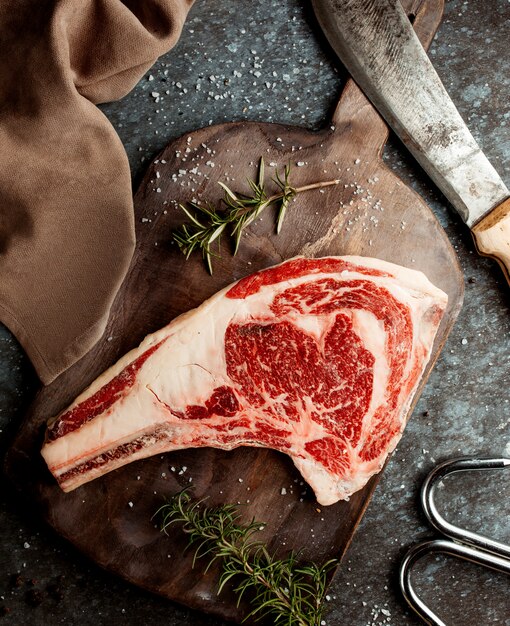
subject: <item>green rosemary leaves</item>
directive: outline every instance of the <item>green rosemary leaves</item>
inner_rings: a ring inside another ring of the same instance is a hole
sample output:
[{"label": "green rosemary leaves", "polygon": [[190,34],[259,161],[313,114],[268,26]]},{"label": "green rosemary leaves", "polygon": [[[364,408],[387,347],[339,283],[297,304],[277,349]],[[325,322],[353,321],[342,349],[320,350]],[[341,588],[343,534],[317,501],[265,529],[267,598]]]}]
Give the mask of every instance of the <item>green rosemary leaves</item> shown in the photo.
[{"label": "green rosemary leaves", "polygon": [[228,582],[232,583],[239,602],[246,593],[254,609],[245,618],[253,617],[257,619],[270,618],[275,625],[302,626],[320,626],[323,616],[323,600],[326,592],[327,574],[337,562],[333,560],[321,565],[299,563],[294,554],[279,560],[269,553],[266,546],[252,537],[264,527],[263,523],[253,521],[248,524],[240,524],[240,515],[236,506],[228,505],[213,508],[204,506],[202,501],[193,502],[188,492],[184,491],[176,495],[156,513],[162,517],[161,531],[167,533],[171,524],[177,523],[182,525],[182,531],[189,536],[189,545],[196,546],[193,563],[199,558],[207,556],[209,560],[207,568],[218,559],[222,563],[222,572],[218,587],[218,594]]},{"label": "green rosemary leaves", "polygon": [[219,244],[220,237],[227,230],[234,242],[234,256],[237,252],[243,231],[249,225],[269,206],[277,206],[276,231],[280,232],[290,200],[296,195],[302,192],[338,184],[339,180],[324,181],[300,187],[293,187],[290,182],[290,165],[284,168],[283,176],[276,171],[272,180],[279,190],[275,194],[267,195],[265,184],[265,165],[262,157],[259,164],[257,180],[247,180],[251,190],[251,195],[235,193],[222,182],[217,183],[225,190],[222,205],[219,209],[210,204],[200,205],[196,203],[189,203],[188,207],[181,204],[180,207],[190,220],[190,223],[182,225],[172,236],[187,259],[196,249],[201,252],[210,273],[212,274],[212,256],[218,256],[211,251],[211,246],[215,241]]}]

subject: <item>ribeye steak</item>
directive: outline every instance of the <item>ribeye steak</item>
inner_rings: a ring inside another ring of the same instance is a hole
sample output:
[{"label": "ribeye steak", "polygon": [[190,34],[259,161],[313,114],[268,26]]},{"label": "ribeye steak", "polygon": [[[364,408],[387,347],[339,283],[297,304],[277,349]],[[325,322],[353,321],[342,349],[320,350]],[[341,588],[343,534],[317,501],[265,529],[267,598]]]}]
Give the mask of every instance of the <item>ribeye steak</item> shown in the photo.
[{"label": "ribeye steak", "polygon": [[322,505],[331,504],[359,490],[380,469],[402,434],[406,412],[430,354],[433,341],[448,298],[420,272],[375,259],[358,257],[296,258],[243,278],[148,337],[103,374],[49,424],[42,454],[62,489],[68,491],[125,464],[150,455],[190,447],[211,446],[228,450],[243,445],[269,447],[288,454]]}]

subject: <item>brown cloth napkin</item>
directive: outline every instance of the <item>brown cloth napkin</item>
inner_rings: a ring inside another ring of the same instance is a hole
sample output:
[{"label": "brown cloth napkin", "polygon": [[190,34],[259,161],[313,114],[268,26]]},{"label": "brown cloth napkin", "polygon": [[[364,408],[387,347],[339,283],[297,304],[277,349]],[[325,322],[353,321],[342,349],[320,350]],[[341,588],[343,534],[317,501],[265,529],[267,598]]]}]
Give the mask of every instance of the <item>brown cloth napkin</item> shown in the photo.
[{"label": "brown cloth napkin", "polygon": [[0,320],[15,334],[32,361],[41,380],[47,384],[87,352],[102,335],[112,301],[126,273],[134,247],[134,222],[129,164],[122,145],[111,124],[94,104],[117,99],[128,93],[153,62],[176,43],[192,0],[1,0],[0,5]]}]

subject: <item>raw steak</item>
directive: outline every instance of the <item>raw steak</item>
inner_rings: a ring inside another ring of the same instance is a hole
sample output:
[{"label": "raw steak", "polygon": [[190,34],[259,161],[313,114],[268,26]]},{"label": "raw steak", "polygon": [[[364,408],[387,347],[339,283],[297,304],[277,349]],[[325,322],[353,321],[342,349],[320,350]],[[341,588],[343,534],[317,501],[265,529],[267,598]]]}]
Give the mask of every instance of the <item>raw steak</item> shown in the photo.
[{"label": "raw steak", "polygon": [[364,486],[370,477],[379,470],[399,440],[409,404],[431,352],[433,341],[448,298],[421,273],[379,260],[359,257],[330,257],[318,259],[296,258],[241,279],[147,338],[102,375],[49,425],[42,454],[62,489],[67,491],[136,459],[181,448],[211,446],[228,450],[243,445],[269,447],[288,454],[315,492],[318,502],[325,505],[344,499]]}]

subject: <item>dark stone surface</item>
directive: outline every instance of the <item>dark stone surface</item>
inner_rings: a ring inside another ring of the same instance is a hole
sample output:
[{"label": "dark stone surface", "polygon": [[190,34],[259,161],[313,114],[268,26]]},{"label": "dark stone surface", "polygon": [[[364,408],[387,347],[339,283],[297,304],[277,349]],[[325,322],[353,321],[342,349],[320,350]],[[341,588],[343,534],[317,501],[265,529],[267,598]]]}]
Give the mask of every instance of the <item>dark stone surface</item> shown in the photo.
[{"label": "dark stone surface", "polygon": [[[457,252],[466,278],[465,305],[399,446],[384,475],[340,571],[331,586],[328,625],[365,626],[419,624],[418,620],[407,610],[397,588],[397,566],[408,545],[433,534],[420,512],[417,498],[421,480],[438,461],[459,455],[510,456],[510,329],[508,287],[495,263],[477,256],[469,232],[398,142],[392,139],[385,156],[389,165],[427,200],[447,232]],[[307,3],[291,0],[270,3],[259,0],[218,0],[213,3],[199,1],[193,9],[179,45],[161,59],[126,99],[102,108],[118,130],[130,157],[135,185],[148,161],[170,140],[197,127],[228,120],[259,119],[316,128],[327,122],[346,75],[336,64],[317,29]],[[36,510],[4,487],[1,492],[0,619],[4,624],[95,624],[222,625],[220,621],[195,613],[135,588],[95,567],[40,522]],[[451,95],[483,149],[508,184],[510,153],[509,111],[510,59],[508,44],[510,4],[505,0],[447,1],[445,17],[429,53]],[[419,589],[449,625],[510,624],[509,578],[470,564],[432,558],[421,565],[415,576]],[[450,519],[510,542],[509,483],[507,474],[465,475],[445,482],[440,499]],[[3,454],[38,385],[31,367],[9,331],[0,327],[0,446]],[[157,104],[151,92],[161,94]]]}]

